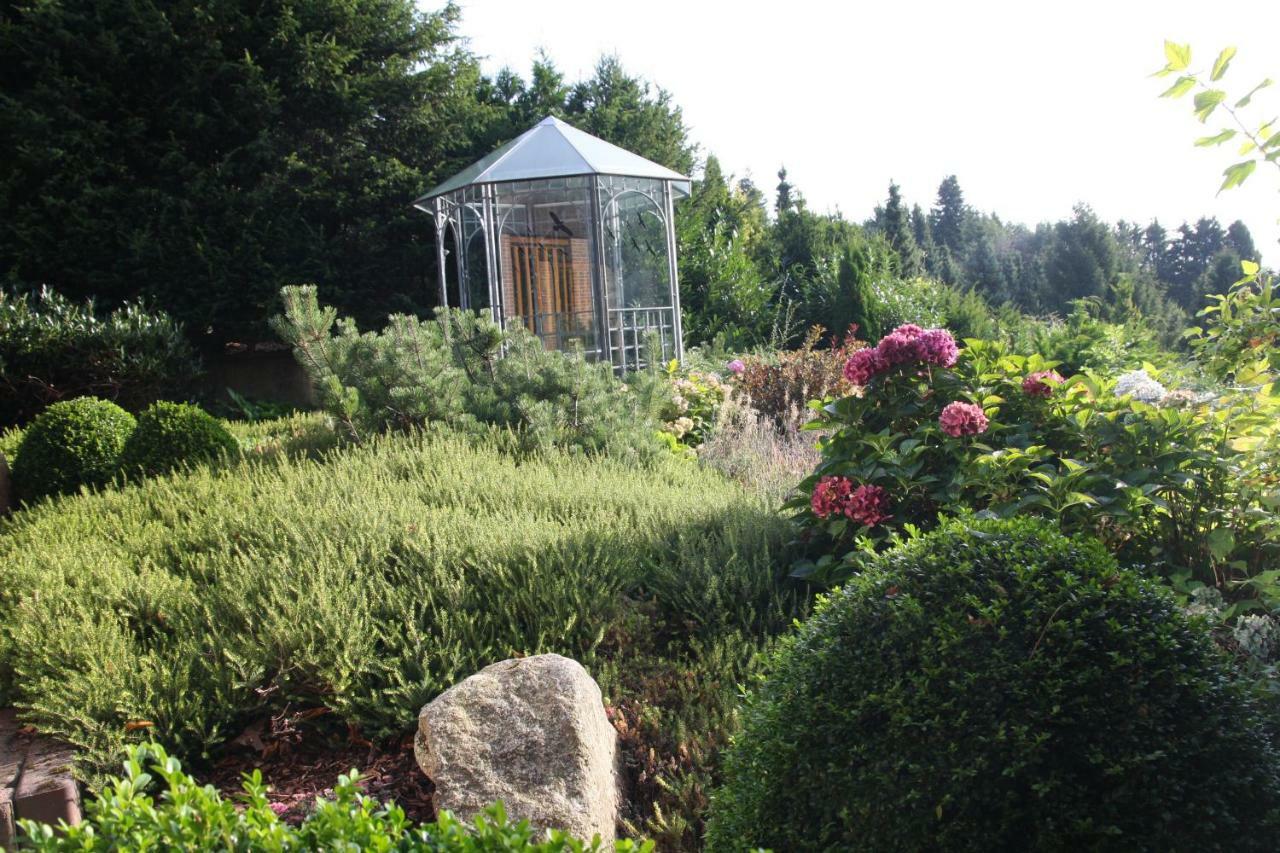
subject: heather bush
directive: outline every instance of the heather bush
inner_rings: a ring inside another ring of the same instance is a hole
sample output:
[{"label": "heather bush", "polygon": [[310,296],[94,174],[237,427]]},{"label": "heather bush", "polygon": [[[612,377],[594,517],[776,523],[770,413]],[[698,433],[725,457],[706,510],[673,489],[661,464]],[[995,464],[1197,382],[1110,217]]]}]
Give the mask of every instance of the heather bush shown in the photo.
[{"label": "heather bush", "polygon": [[361,793],[359,772],[341,775],[332,789],[333,800],[320,800],[299,827],[284,823],[270,807],[260,772],[246,774],[239,802],[225,799],[211,786],[201,786],[161,746],[150,743],[130,749],[121,777],[112,780],[98,796],[87,803],[85,821],[77,826],[56,828],[24,820],[17,851],[98,851],[162,849],[310,851],[335,849],[421,851],[435,853],[495,853],[506,850],[524,853],[578,853],[610,849],[624,853],[653,850],[653,845],[622,841],[605,846],[598,840],[584,843],[555,830],[544,837],[526,822],[510,823],[499,803],[469,827],[444,812],[435,823],[414,826],[395,803],[382,805]]},{"label": "heather bush", "polygon": [[1116,379],[1089,373],[1063,379],[1049,360],[1008,354],[1000,344],[971,340],[960,353],[946,331],[904,326],[848,359],[845,375],[863,390],[824,407],[815,425],[831,431],[821,442],[823,462],[803,484],[803,496],[794,500],[817,557],[797,569],[821,583],[839,582],[868,555],[916,528],[929,528],[942,516],[973,510],[999,517],[1038,515],[1051,518],[1065,531],[1098,535],[1126,564],[1148,566],[1184,587],[1193,584],[1215,585],[1235,598],[1260,598],[1267,607],[1280,605],[1280,587],[1271,568],[1280,554],[1274,467],[1280,440],[1277,429],[1280,395],[1245,393],[1211,399],[1175,394],[1150,402],[1116,394]]},{"label": "heather bush", "polygon": [[0,426],[26,423],[51,403],[86,395],[112,400],[127,410],[137,411],[158,399],[186,396],[199,372],[199,363],[180,326],[165,313],[149,311],[141,304],[129,303],[104,317],[96,313],[92,303],[75,304],[46,288],[35,295],[16,294],[0,289]]},{"label": "heather bush", "polygon": [[0,705],[18,706],[25,721],[81,747],[82,773],[97,783],[125,744],[152,736],[188,760],[203,763],[256,720],[285,711],[328,708],[318,722],[371,739],[399,738],[412,729],[420,707],[449,686],[492,662],[515,655],[557,652],[580,660],[596,676],[614,712],[630,721],[622,770],[636,791],[624,816],[674,849],[695,845],[719,746],[733,729],[737,687],[752,675],[754,655],[806,611],[805,591],[787,576],[789,525],[758,498],[689,462],[659,456],[651,466],[556,452],[517,457],[497,449],[506,439],[413,433],[372,437],[364,444],[324,452],[320,462],[285,453],[143,480],[130,487],[37,506],[0,521]]},{"label": "heather bush", "polygon": [[1280,841],[1280,753],[1272,723],[1198,620],[1187,620],[1166,589],[1123,568],[1095,541],[1066,539],[1043,520],[979,521],[965,518],[880,556],[827,600],[777,651],[744,712],[744,723],[726,758],[726,784],[713,797],[708,849],[734,851],[766,846],[776,850],[1274,850]]},{"label": "heather bush", "polygon": [[13,480],[19,499],[31,501],[47,496],[72,492],[83,486],[100,487],[111,481],[116,474],[121,453],[135,425],[134,417],[112,402],[90,397],[83,397],[52,404],[24,430],[13,464]]},{"label": "heather bush", "polygon": [[236,453],[240,446],[222,423],[195,405],[160,401],[151,406],[138,415],[136,427],[125,443],[120,458],[120,470],[127,475],[154,475],[168,472],[180,466],[212,461]]}]

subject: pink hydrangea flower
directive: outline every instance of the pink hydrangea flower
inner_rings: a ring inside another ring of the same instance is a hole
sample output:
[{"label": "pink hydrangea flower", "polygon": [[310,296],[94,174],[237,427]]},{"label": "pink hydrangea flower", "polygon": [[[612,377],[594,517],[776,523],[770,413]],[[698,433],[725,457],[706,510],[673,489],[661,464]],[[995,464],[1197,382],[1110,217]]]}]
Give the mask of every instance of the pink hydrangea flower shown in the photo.
[{"label": "pink hydrangea flower", "polygon": [[913,324],[905,324],[898,327],[881,339],[876,348],[884,360],[891,366],[900,364],[919,359],[919,350],[916,341],[925,332],[922,328]]},{"label": "pink hydrangea flower", "polygon": [[866,385],[872,378],[888,369],[889,365],[880,354],[876,346],[855,351],[845,364],[843,372],[846,379],[854,385]]},{"label": "pink hydrangea flower", "polygon": [[926,363],[943,367],[952,367],[958,359],[958,347],[951,333],[944,329],[939,328],[925,331],[916,338],[915,343],[918,359]]},{"label": "pink hydrangea flower", "polygon": [[1048,397],[1052,395],[1055,386],[1063,381],[1063,377],[1053,370],[1048,370],[1030,373],[1022,382],[1022,390],[1031,397]]},{"label": "pink hydrangea flower", "polygon": [[856,522],[870,527],[878,524],[890,517],[887,511],[889,503],[888,493],[881,487],[873,485],[861,485],[848,496],[844,512],[847,517]]},{"label": "pink hydrangea flower", "polygon": [[726,366],[729,372],[735,375],[741,375],[745,370],[745,364],[739,359],[735,359],[727,363]]},{"label": "pink hydrangea flower", "polygon": [[820,479],[815,487],[811,499],[811,507],[815,515],[824,519],[843,512],[846,502],[852,490],[852,482],[845,477],[833,476],[827,476]]},{"label": "pink hydrangea flower", "polygon": [[988,427],[989,422],[981,407],[970,403],[957,401],[949,404],[942,411],[939,420],[943,432],[952,437],[958,437],[966,435],[975,435],[985,432]]}]

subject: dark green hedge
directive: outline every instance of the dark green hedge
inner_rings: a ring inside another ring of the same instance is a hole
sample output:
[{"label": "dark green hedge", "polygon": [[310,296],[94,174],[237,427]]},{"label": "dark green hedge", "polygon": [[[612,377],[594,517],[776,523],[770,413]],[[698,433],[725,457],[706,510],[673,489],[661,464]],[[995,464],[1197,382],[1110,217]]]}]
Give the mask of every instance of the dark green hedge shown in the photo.
[{"label": "dark green hedge", "polygon": [[738,850],[759,845],[779,850],[885,850],[1278,849],[1280,760],[1264,716],[1201,625],[1188,622],[1169,593],[1125,570],[1097,543],[1069,540],[1039,522],[956,522],[881,557],[873,568],[833,594],[773,658],[769,676],[751,701],[727,763],[727,782],[714,798],[709,841],[713,850]]}]

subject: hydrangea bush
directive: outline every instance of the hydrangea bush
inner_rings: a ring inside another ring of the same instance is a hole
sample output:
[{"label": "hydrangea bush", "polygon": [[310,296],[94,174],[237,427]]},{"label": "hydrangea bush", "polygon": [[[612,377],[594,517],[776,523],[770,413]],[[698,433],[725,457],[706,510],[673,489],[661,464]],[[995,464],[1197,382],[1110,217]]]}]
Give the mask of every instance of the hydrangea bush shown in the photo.
[{"label": "hydrangea bush", "polygon": [[1254,394],[1208,398],[1162,393],[1156,397],[1132,392],[1142,384],[1133,378],[1121,389],[1116,379],[1087,373],[1064,379],[1044,357],[1011,355],[998,343],[969,340],[962,351],[948,331],[907,324],[894,329],[874,346],[850,354],[844,372],[856,390],[834,402],[814,404],[823,460],[790,505],[798,511],[814,558],[798,563],[797,573],[825,586],[845,580],[871,552],[937,524],[938,518],[969,510],[996,517],[1037,514],[1056,520],[1064,531],[1094,534],[1130,565],[1150,565],[1186,590],[1202,584],[1280,604],[1273,567],[1280,556],[1280,526],[1274,513],[1280,502],[1274,465],[1280,397]]}]

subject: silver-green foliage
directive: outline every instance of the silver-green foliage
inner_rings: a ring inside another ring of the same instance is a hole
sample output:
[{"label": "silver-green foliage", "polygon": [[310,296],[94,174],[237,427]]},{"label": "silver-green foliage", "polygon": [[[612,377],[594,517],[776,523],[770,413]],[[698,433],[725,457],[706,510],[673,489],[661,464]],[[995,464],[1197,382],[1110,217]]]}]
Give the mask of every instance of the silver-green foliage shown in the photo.
[{"label": "silver-green foliage", "polygon": [[763,504],[722,479],[675,459],[640,470],[621,461],[548,454],[517,458],[459,436],[383,436],[316,462],[286,458],[155,478],[127,488],[51,502],[0,521],[0,703],[23,707],[25,719],[84,748],[88,772],[100,771],[128,740],[153,735],[189,757],[201,754],[264,711],[324,705],[371,736],[408,731],[420,706],[462,677],[507,656],[555,651],[578,658],[600,675],[608,695],[634,666],[625,647],[599,658],[601,641],[642,603],[659,616],[642,627],[645,649],[677,659],[730,634],[741,637],[738,670],[718,674],[730,693],[755,643],[783,630],[802,606],[779,577],[786,527]]}]

